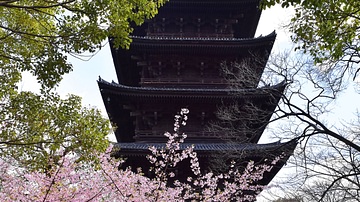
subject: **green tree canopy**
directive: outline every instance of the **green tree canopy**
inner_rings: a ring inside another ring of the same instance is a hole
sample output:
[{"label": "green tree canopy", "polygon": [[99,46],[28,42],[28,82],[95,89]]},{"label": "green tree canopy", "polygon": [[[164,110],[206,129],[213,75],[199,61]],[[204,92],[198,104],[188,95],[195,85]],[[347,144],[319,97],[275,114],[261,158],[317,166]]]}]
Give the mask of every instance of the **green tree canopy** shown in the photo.
[{"label": "green tree canopy", "polygon": [[[340,75],[346,70],[354,70],[351,72],[355,77],[358,69],[353,67],[354,64],[360,62],[360,25],[360,1],[356,0],[272,0],[264,0],[262,3],[263,8],[270,7],[276,4],[281,4],[282,7],[288,7],[293,6],[295,10],[295,14],[292,19],[288,29],[295,34],[292,37],[293,41],[299,43],[299,48],[311,54],[317,64],[327,65],[332,64],[338,64],[342,62],[346,64],[341,67]],[[332,68],[327,68],[328,70],[332,70]]]},{"label": "green tree canopy", "polygon": [[7,0],[0,2],[0,56],[1,68],[6,69],[15,69],[19,71],[29,71],[36,76],[43,87],[50,88],[55,86],[61,79],[63,74],[70,72],[72,68],[71,64],[67,61],[68,54],[75,55],[80,55],[86,52],[94,53],[97,50],[102,47],[102,43],[109,36],[114,37],[115,46],[128,47],[131,41],[129,35],[132,31],[131,24],[134,23],[138,25],[144,22],[145,19],[153,17],[157,12],[158,7],[162,5],[166,0],[49,0],[45,1],[41,0]]},{"label": "green tree canopy", "polygon": [[[143,23],[145,19],[153,17],[157,13],[157,9],[167,0],[9,0],[0,1],[0,142],[0,158],[11,157],[32,170],[47,170],[49,165],[57,162],[59,151],[79,156],[79,161],[84,160],[91,161],[96,160],[94,151],[102,152],[108,147],[108,141],[106,137],[110,132],[108,120],[102,117],[100,112],[95,109],[82,107],[80,97],[71,95],[66,99],[62,99],[55,93],[51,91],[61,80],[63,75],[71,71],[73,67],[68,61],[68,55],[80,57],[84,54],[93,54],[102,47],[108,36],[113,37],[115,46],[127,48],[131,41],[130,35],[132,31],[131,25]],[[22,92],[17,90],[17,84],[21,79],[21,73],[25,71],[29,71],[36,77],[41,86],[42,93],[38,95],[31,92]]]},{"label": "green tree canopy", "polygon": [[6,156],[10,156],[32,170],[46,170],[51,163],[57,163],[60,157],[56,155],[61,151],[78,155],[80,161],[84,160],[88,161],[92,161],[96,160],[96,151],[104,152],[108,145],[107,135],[110,133],[110,125],[108,120],[102,117],[100,111],[92,108],[85,108],[81,106],[81,101],[80,97],[72,95],[65,99],[61,99],[57,94],[39,95],[29,92],[22,92],[11,96],[7,100],[3,100],[0,109],[0,118],[2,121],[0,125],[0,156],[6,158]]}]

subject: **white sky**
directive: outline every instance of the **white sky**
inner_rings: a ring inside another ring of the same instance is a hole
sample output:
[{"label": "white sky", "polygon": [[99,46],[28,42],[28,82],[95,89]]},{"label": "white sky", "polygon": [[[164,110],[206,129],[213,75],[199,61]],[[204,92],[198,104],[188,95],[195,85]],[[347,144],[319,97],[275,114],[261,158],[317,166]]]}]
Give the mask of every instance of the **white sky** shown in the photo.
[{"label": "white sky", "polygon": [[[65,96],[68,94],[73,94],[81,96],[83,99],[83,105],[88,106],[95,107],[101,110],[105,117],[107,116],[97,84],[98,76],[108,81],[117,81],[116,75],[109,47],[105,46],[102,50],[97,53],[90,61],[81,61],[77,59],[70,59],[74,67],[74,71],[64,76],[64,78],[57,90],[60,95]],[[290,41],[289,34],[285,33],[281,26],[287,22],[290,18],[293,10],[286,10],[282,9],[278,6],[273,7],[273,8],[263,11],[259,24],[256,36],[262,35],[266,35],[276,30],[277,34],[277,38],[273,48],[273,53],[280,52],[287,49],[291,49],[292,45]],[[358,93],[355,93],[353,88],[351,86],[348,91],[344,92],[340,98],[335,103],[333,112],[329,115],[331,122],[338,123],[345,120],[349,120],[349,117],[354,117],[353,114],[360,105],[357,101],[360,97]],[[29,90],[36,91],[38,86],[34,78],[29,74],[25,73],[23,82],[19,84],[21,90]],[[266,141],[274,141],[276,140],[271,140],[264,134],[263,136]],[[112,134],[111,140],[116,140]],[[264,199],[258,199],[261,201],[267,201]]]}]

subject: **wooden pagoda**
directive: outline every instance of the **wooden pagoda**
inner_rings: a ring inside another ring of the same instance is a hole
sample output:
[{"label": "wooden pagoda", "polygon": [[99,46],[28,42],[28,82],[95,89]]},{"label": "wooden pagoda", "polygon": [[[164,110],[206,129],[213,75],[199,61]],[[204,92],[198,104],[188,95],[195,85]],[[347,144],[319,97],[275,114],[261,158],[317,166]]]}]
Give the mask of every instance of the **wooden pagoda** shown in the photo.
[{"label": "wooden pagoda", "polygon": [[[296,143],[281,143],[257,144],[285,88],[285,82],[273,86],[257,87],[276,37],[275,33],[260,37],[254,38],[255,33],[261,12],[258,7],[260,0],[171,0],[163,6],[155,17],[138,27],[134,27],[131,46],[128,50],[123,49],[111,48],[113,58],[119,83],[105,81],[99,78],[98,84],[110,119],[116,126],[115,134],[118,141],[117,145],[120,149],[117,155],[127,157],[127,164],[136,167],[143,167],[144,172],[150,165],[146,163],[146,156],[149,152],[149,146],[163,147],[167,139],[163,134],[167,131],[172,132],[174,116],[183,107],[190,109],[189,120],[184,130],[188,136],[182,147],[194,145],[200,159],[200,166],[205,170],[211,166],[209,159],[220,153],[236,153],[242,151],[237,160],[245,162],[251,160],[258,162],[286,153],[284,157],[271,172],[266,174],[260,184],[268,184],[283,165],[294,149]],[[235,122],[231,125],[248,128],[228,138],[222,133],[209,130],[209,124],[219,121],[216,112],[220,106],[228,105],[236,103],[244,114],[249,113],[246,109],[241,109],[247,102],[258,108],[258,114],[253,114],[253,118]],[[246,59],[250,61],[256,78],[252,85],[245,85],[240,89],[229,88],[229,84],[222,74],[220,66],[221,62],[240,62]],[[185,169],[179,169],[179,176],[184,176],[191,170]],[[255,55],[262,60],[255,59]]]}]

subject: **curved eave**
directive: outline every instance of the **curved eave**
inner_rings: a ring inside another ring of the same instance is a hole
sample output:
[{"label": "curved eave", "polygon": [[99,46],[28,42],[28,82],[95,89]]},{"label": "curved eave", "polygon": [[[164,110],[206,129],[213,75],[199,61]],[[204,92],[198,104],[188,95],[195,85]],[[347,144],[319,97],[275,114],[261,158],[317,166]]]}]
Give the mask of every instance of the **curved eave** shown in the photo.
[{"label": "curved eave", "polygon": [[203,99],[218,98],[223,99],[246,98],[254,98],[274,96],[277,97],[284,91],[286,84],[284,81],[276,85],[259,88],[249,89],[241,89],[237,90],[225,89],[218,89],[196,88],[162,88],[140,87],[135,87],[114,83],[110,83],[101,79],[97,82],[102,93],[108,93],[117,95],[121,95],[131,97],[156,98],[190,98]]},{"label": "curved eave", "polygon": [[139,67],[136,66],[136,61],[131,59],[132,55],[141,57],[145,54],[169,56],[169,54],[176,55],[190,56],[194,57],[201,56],[226,59],[235,57],[240,59],[242,58],[258,56],[264,61],[266,61],[271,51],[276,35],[277,34],[274,32],[266,36],[254,38],[241,39],[207,38],[187,38],[165,37],[135,37],[128,50],[114,48],[111,37],[109,40],[112,56],[119,82],[128,85],[136,85],[139,81]]},{"label": "curved eave", "polygon": [[[234,154],[238,153],[239,160],[246,161],[254,161],[255,163],[266,164],[273,166],[270,172],[265,172],[263,178],[259,182],[259,184],[265,185],[269,184],[274,177],[285,164],[286,162],[293,153],[297,145],[297,141],[293,140],[288,142],[282,143],[278,142],[267,144],[245,144],[241,143],[223,144],[219,143],[205,144],[194,144],[194,146],[194,150],[199,158],[209,159],[214,157],[213,155],[219,154],[230,153]],[[115,143],[116,152],[112,153],[114,157],[125,157],[133,159],[145,159],[147,155],[151,154],[149,147],[154,146],[158,149],[165,148],[165,143],[161,144],[157,143],[152,144],[150,143]],[[191,144],[184,143],[180,145],[180,150],[186,149],[188,147],[193,145]],[[281,157],[279,161],[278,160],[274,166],[272,163],[272,161],[277,157]],[[135,166],[140,166],[145,163],[137,161],[139,164]]]},{"label": "curved eave", "polygon": [[[291,141],[283,143],[278,142],[266,144],[239,143],[184,143],[180,144],[180,150],[183,150],[194,145],[194,151],[198,153],[199,156],[211,156],[217,152],[241,152],[242,158],[253,157],[258,157],[265,158],[269,156],[269,154],[278,155],[284,155],[284,160],[287,160],[288,158],[293,152],[297,144],[296,141]],[[146,155],[150,154],[149,147],[153,146],[158,149],[165,148],[166,143],[118,143],[113,146],[118,149],[114,156],[119,157],[122,155],[129,156],[139,156]]]},{"label": "curved eave", "polygon": [[168,54],[181,53],[192,54],[196,53],[205,54],[233,54],[246,53],[252,50],[266,50],[270,52],[276,37],[276,33],[275,32],[263,37],[241,39],[221,38],[194,38],[172,37],[133,37],[132,42],[130,46],[130,50],[135,51],[140,51],[143,53],[164,53]]}]

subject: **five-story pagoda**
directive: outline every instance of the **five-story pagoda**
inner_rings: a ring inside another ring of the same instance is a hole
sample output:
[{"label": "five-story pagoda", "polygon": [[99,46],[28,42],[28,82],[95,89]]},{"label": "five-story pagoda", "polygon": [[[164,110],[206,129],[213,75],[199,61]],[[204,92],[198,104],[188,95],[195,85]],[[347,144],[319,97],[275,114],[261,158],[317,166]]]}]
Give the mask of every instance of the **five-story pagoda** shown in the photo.
[{"label": "five-story pagoda", "polygon": [[[227,153],[240,153],[237,160],[245,162],[251,160],[261,163],[265,159],[270,159],[285,152],[285,156],[270,173],[266,174],[260,184],[268,184],[283,165],[294,149],[295,143],[281,143],[257,144],[285,88],[285,83],[258,88],[258,84],[277,34],[273,33],[266,36],[254,38],[255,33],[261,12],[259,8],[259,0],[171,0],[161,8],[156,16],[139,27],[134,27],[130,49],[121,49],[111,48],[117,75],[118,83],[105,81],[101,79],[98,82],[105,106],[111,120],[116,126],[115,133],[120,150],[116,155],[127,157],[126,165],[137,167],[143,167],[144,172],[149,166],[145,157],[149,152],[149,146],[163,147],[167,140],[163,131],[172,131],[174,116],[179,109],[185,107],[190,110],[189,120],[184,130],[188,136],[182,147],[194,144],[200,160],[200,166],[205,170],[212,166],[210,160],[216,155]],[[251,118],[234,121],[231,125],[238,126],[241,132],[229,136],[225,133],[209,130],[209,124],[222,121],[215,115],[219,107],[234,104],[239,107],[239,111],[245,114],[252,113]],[[221,63],[241,62],[245,60],[251,65],[253,82],[244,82],[244,87],[235,89],[229,88],[229,81],[224,78],[221,68]],[[183,168],[178,170],[179,177],[186,176],[191,170]],[[244,106],[248,103],[260,110],[254,110],[249,112]]]}]

